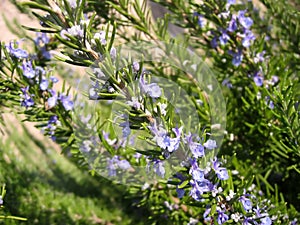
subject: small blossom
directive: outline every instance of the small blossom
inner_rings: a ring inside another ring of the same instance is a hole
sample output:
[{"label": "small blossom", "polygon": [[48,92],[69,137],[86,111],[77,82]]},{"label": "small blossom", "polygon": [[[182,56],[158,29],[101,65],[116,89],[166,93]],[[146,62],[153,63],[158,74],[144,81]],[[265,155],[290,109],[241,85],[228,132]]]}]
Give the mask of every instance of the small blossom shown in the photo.
[{"label": "small blossom", "polygon": [[252,25],[253,24],[253,20],[249,17],[245,17],[246,10],[241,10],[243,11],[239,11],[238,14],[237,19],[238,17],[239,22],[245,29],[249,29]]},{"label": "small blossom", "polygon": [[176,193],[177,191],[178,198],[182,198],[184,196],[185,192],[185,190],[181,188],[178,188],[178,185],[176,188]]},{"label": "small blossom", "polygon": [[107,41],[106,40],[106,33],[104,31],[100,31],[100,32],[95,34],[94,37],[94,39],[98,39],[102,45],[106,45]]},{"label": "small blossom", "polygon": [[165,174],[165,169],[163,165],[163,161],[157,160],[155,160],[154,163],[153,168],[155,173],[159,176],[163,178]]},{"label": "small blossom", "polygon": [[84,32],[81,26],[79,25],[74,25],[76,26],[71,26],[73,27],[66,29],[68,30],[62,30],[60,34],[62,38],[69,40],[67,39],[70,39],[66,36],[67,34],[74,37],[83,38],[84,34]]},{"label": "small blossom", "polygon": [[159,86],[155,83],[152,83],[148,84],[144,84],[142,87],[144,92],[150,96],[150,97],[155,98],[159,98],[161,95],[161,90]]},{"label": "small blossom", "polygon": [[10,42],[6,47],[8,51],[12,56],[17,58],[20,59],[24,59],[28,57],[29,55],[27,51],[20,48],[14,47],[14,45],[17,45],[17,47],[19,43],[18,42],[14,43],[15,42]]},{"label": "small blossom", "polygon": [[242,204],[245,211],[248,211],[252,209],[252,203],[250,199],[245,197],[246,196],[243,196],[239,198],[239,200]]},{"label": "small blossom", "polygon": [[73,109],[74,105],[73,101],[70,99],[70,96],[60,95],[59,99],[63,105],[66,111],[69,111]]},{"label": "small blossom", "polygon": [[222,211],[218,211],[218,216],[217,221],[219,225],[224,224],[229,218],[229,216]]},{"label": "small blossom", "polygon": [[232,32],[236,31],[238,28],[236,16],[232,16],[231,22],[230,20],[227,30],[227,31]]},{"label": "small blossom", "polygon": [[91,151],[91,147],[92,143],[90,140],[84,140],[82,144],[79,148],[81,152],[87,153]]},{"label": "small blossom", "polygon": [[133,97],[132,96],[131,101],[127,101],[127,104],[138,110],[139,109],[141,108],[141,103],[140,103],[138,98],[137,97]]},{"label": "small blossom", "polygon": [[242,45],[247,48],[248,47],[251,45],[251,41],[255,40],[255,35],[249,30],[247,30],[243,36],[244,36],[242,41]]},{"label": "small blossom", "polygon": [[230,37],[226,32],[225,30],[222,30],[221,35],[219,38],[220,44],[223,45],[224,45],[229,41]]},{"label": "small blossom", "polygon": [[53,108],[57,103],[57,96],[55,96],[57,95],[53,96],[49,98],[48,99],[47,101],[49,108]]},{"label": "small blossom", "polygon": [[218,45],[217,38],[215,35],[210,42],[210,44],[212,48],[216,48]]},{"label": "small blossom", "polygon": [[261,225],[271,225],[272,223],[272,219],[271,221],[270,217],[265,217],[260,220],[261,221]]},{"label": "small blossom", "polygon": [[228,173],[226,168],[222,167],[220,167],[220,163],[217,159],[216,157],[212,160],[213,166],[213,168],[215,172],[216,173],[218,178],[221,180],[227,180],[229,177]]},{"label": "small blossom", "polygon": [[256,86],[261,87],[262,86],[264,81],[263,77],[257,74],[255,74],[254,78],[253,76],[254,83],[255,81]]},{"label": "small blossom", "polygon": [[243,59],[243,56],[241,48],[240,50],[239,48],[238,52],[235,52],[229,51],[229,54],[233,56],[232,63],[235,67],[239,66],[241,63]]},{"label": "small blossom", "polygon": [[28,78],[31,79],[35,77],[36,75],[35,70],[33,69],[31,61],[24,61],[22,64],[23,75]]},{"label": "small blossom", "polygon": [[40,90],[44,91],[47,90],[49,83],[47,79],[46,78],[42,78],[42,79],[39,86],[40,86]]},{"label": "small blossom", "polygon": [[110,51],[110,56],[112,60],[115,60],[117,56],[117,51],[115,47],[112,47]]},{"label": "small blossom", "polygon": [[127,169],[131,168],[131,166],[129,162],[127,160],[123,159],[122,161],[121,159],[118,163],[118,167],[123,170],[129,170]]},{"label": "small blossom", "polygon": [[203,145],[204,147],[211,150],[216,148],[217,147],[216,142],[217,141],[213,140],[210,139],[206,141]]},{"label": "small blossom", "polygon": [[265,51],[263,51],[261,52],[256,54],[254,58],[254,63],[263,62],[264,61],[264,57]]},{"label": "small blossom", "polygon": [[204,147],[199,143],[195,142],[192,140],[193,136],[194,135],[190,134],[186,136],[185,141],[187,144],[190,150],[193,155],[193,157],[197,159],[198,158],[203,157],[205,153],[204,152]]},{"label": "small blossom", "polygon": [[29,90],[29,86],[28,86],[24,88],[21,88],[22,93],[21,96],[22,100],[21,102],[21,106],[27,107],[26,108],[26,110],[29,106],[30,107],[34,105],[34,101],[31,97],[28,92]]}]

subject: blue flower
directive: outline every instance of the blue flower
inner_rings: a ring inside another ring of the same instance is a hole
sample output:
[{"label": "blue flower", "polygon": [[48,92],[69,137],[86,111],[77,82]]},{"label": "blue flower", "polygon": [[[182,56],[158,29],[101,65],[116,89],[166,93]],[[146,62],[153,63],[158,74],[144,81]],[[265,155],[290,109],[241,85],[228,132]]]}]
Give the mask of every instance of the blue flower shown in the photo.
[{"label": "blue flower", "polygon": [[163,178],[165,174],[165,169],[163,165],[163,161],[159,160],[155,160],[154,163],[153,168],[155,173],[159,176]]},{"label": "blue flower", "polygon": [[218,161],[216,157],[212,160],[213,166],[213,168],[215,172],[216,173],[218,178],[221,180],[227,180],[229,177],[227,169],[223,167],[220,167],[220,162]]},{"label": "blue flower", "polygon": [[32,66],[32,65],[31,61],[24,61],[22,65],[22,69],[23,73],[24,76],[30,79],[34,78],[36,75],[36,73]]},{"label": "blue flower", "polygon": [[240,65],[243,59],[243,56],[241,48],[240,50],[239,48],[238,52],[234,52],[230,51],[228,53],[233,56],[232,63],[235,67],[236,67]]},{"label": "blue flower", "polygon": [[62,94],[63,95],[60,95],[59,99],[63,105],[66,111],[69,111],[73,109],[74,105],[73,101],[70,99],[70,96],[66,96]]},{"label": "blue flower", "polygon": [[227,0],[227,4],[230,5],[232,5],[236,3],[236,0]]},{"label": "blue flower", "polygon": [[253,22],[253,20],[249,17],[245,17],[246,10],[242,10],[238,12],[238,17],[237,15],[240,24],[246,29],[248,29],[252,26]]},{"label": "blue flower", "polygon": [[144,92],[150,96],[150,97],[155,98],[159,98],[161,95],[161,90],[159,86],[155,83],[152,83],[148,84],[142,84],[141,86]]},{"label": "blue flower", "polygon": [[23,59],[28,57],[29,55],[27,51],[20,48],[14,48],[15,43],[18,47],[18,42],[14,43],[15,42],[10,42],[8,46],[7,44],[6,47],[8,51],[12,56],[17,58],[19,59]]},{"label": "blue flower", "polygon": [[170,138],[170,137],[167,133],[167,131],[160,125],[158,128],[155,121],[151,126],[149,126],[150,131],[154,134],[154,136],[153,140],[156,141],[157,145],[161,148],[163,149],[167,149],[170,152],[176,151],[178,149],[180,141],[180,136],[182,131],[182,127],[173,129],[173,131],[176,135],[176,137],[174,138]]},{"label": "blue flower", "polygon": [[242,41],[242,45],[247,48],[248,47],[251,45],[251,41],[255,40],[255,37],[253,33],[249,30],[247,30],[244,35],[244,37]]},{"label": "blue flower", "polygon": [[238,28],[236,16],[232,16],[231,22],[230,20],[227,30],[227,31],[232,32],[236,31]]},{"label": "blue flower", "polygon": [[216,142],[217,141],[213,140],[210,139],[206,141],[203,145],[204,147],[211,150],[216,148],[217,147]]},{"label": "blue flower", "polygon": [[113,159],[107,158],[107,162],[108,176],[116,176],[116,170],[117,168],[115,163],[116,159],[115,157],[111,158]]},{"label": "blue flower", "polygon": [[54,107],[57,103],[58,98],[55,91],[53,90],[49,90],[49,92],[52,96],[53,97],[49,97],[47,101],[48,105],[49,109],[50,108]]},{"label": "blue flower", "polygon": [[194,135],[190,134],[186,136],[185,140],[187,143],[189,148],[192,153],[194,158],[198,158],[203,157],[205,153],[204,151],[204,147],[199,143],[193,142],[192,138],[193,136]]},{"label": "blue flower", "polygon": [[118,163],[118,167],[123,170],[127,170],[131,168],[131,166],[129,162],[127,160],[123,159],[124,160],[119,160]]},{"label": "blue flower", "polygon": [[222,30],[221,35],[219,38],[220,44],[223,45],[224,45],[229,41],[230,37],[226,32],[226,30]]},{"label": "blue flower", "polygon": [[272,223],[272,219],[271,221],[270,217],[265,217],[260,220],[261,221],[261,225],[271,225]]},{"label": "blue flower", "polygon": [[210,44],[212,48],[216,48],[218,45],[217,38],[215,35],[212,40],[211,39]]},{"label": "blue flower", "polygon": [[199,168],[193,169],[195,168],[191,167],[189,172],[192,176],[195,181],[200,182],[204,181],[205,180],[204,175],[204,171]]},{"label": "blue flower", "polygon": [[27,107],[26,108],[26,110],[29,106],[30,107],[34,105],[34,101],[28,93],[29,89],[29,86],[28,86],[24,88],[21,88],[22,93],[21,98],[23,98],[21,102],[21,106]]},{"label": "blue flower", "polygon": [[46,78],[42,78],[41,82],[40,83],[40,90],[44,91],[47,90],[49,83],[47,79]]},{"label": "blue flower", "polygon": [[254,81],[257,87],[258,85],[259,87],[263,85],[264,80],[263,77],[258,75],[258,73],[256,73],[253,78]]},{"label": "blue flower", "polygon": [[229,218],[229,216],[222,211],[216,211],[218,212],[218,216],[217,221],[219,225],[220,225],[226,222]]},{"label": "blue flower", "polygon": [[177,191],[178,198],[182,198],[184,196],[185,192],[185,190],[181,188],[178,188],[178,185],[176,188],[176,193]]},{"label": "blue flower", "polygon": [[242,204],[245,211],[248,211],[252,209],[252,203],[250,199],[245,197],[246,196],[243,196],[239,198],[239,200]]},{"label": "blue flower", "polygon": [[50,76],[50,81],[51,79],[52,83],[57,83],[59,80],[55,77],[54,76]]},{"label": "blue flower", "polygon": [[254,63],[263,62],[264,61],[264,57],[265,51],[263,51],[261,52],[256,54],[256,56],[254,58]]},{"label": "blue flower", "polygon": [[124,114],[123,117],[125,120],[126,121],[122,123],[121,122],[120,127],[124,128],[122,130],[123,138],[126,138],[130,135],[131,131],[129,122],[128,117],[128,115]]}]

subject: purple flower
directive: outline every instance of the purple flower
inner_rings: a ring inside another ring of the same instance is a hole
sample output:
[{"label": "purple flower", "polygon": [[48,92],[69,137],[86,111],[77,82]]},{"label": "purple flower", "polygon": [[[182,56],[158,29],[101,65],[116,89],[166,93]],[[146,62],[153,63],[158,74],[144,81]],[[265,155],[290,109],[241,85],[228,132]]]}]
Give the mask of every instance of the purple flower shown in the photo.
[{"label": "purple flower", "polygon": [[123,117],[125,120],[126,121],[122,123],[121,122],[120,127],[124,128],[122,130],[123,138],[127,138],[130,134],[131,132],[130,125],[128,119],[128,115],[124,114]]},{"label": "purple flower", "polygon": [[232,32],[236,31],[238,29],[236,16],[234,15],[229,23],[227,30],[227,31]]},{"label": "purple flower", "polygon": [[[77,0],[68,0],[69,3],[71,8],[74,9],[77,7]],[[80,4],[80,3],[79,2],[79,4]]]},{"label": "purple flower", "polygon": [[44,91],[47,90],[49,83],[47,79],[46,78],[42,78],[41,82],[40,83],[40,90]]},{"label": "purple flower", "polygon": [[139,63],[135,61],[134,63],[133,61],[132,67],[134,72],[138,72],[140,69],[140,64]]},{"label": "purple flower", "polygon": [[127,170],[131,168],[131,166],[129,162],[127,160],[123,159],[124,160],[119,160],[118,163],[118,167],[123,170]]},{"label": "purple flower", "polygon": [[236,0],[227,0],[227,4],[230,5],[232,5],[236,3]]},{"label": "purple flower", "polygon": [[215,35],[212,40],[211,39],[210,44],[212,48],[216,48],[218,45],[217,38]]},{"label": "purple flower", "polygon": [[159,176],[163,178],[165,174],[165,169],[163,165],[163,161],[157,160],[155,160],[154,163],[153,168],[155,173]]},{"label": "purple flower", "polygon": [[159,98],[161,95],[161,90],[159,86],[155,83],[151,83],[149,84],[142,84],[142,87],[143,91],[151,97],[154,98]]},{"label": "purple flower", "polygon": [[204,170],[202,170],[199,168],[195,168],[191,167],[189,172],[192,176],[195,181],[200,182],[205,180],[204,175]]},{"label": "purple flower", "polygon": [[255,37],[253,33],[249,30],[247,30],[244,35],[244,37],[242,41],[242,45],[247,48],[248,47],[251,45],[251,41],[256,39],[255,38]]},{"label": "purple flower", "polygon": [[215,172],[216,173],[218,178],[221,180],[227,180],[229,177],[227,169],[223,167],[220,167],[220,162],[218,161],[216,157],[212,160],[213,166],[213,168]]},{"label": "purple flower", "polygon": [[271,221],[270,217],[265,217],[260,220],[261,221],[261,225],[271,225],[272,223],[272,219]]},{"label": "purple flower", "polygon": [[191,179],[190,183],[192,187],[192,188],[189,194],[194,200],[199,201],[201,200],[201,196],[202,194],[199,189],[200,189],[198,183],[196,181],[192,180]]},{"label": "purple flower", "polygon": [[203,145],[204,147],[211,150],[216,148],[217,147],[216,142],[217,141],[213,140],[210,139],[206,141]]},{"label": "purple flower", "polygon": [[222,211],[218,211],[218,216],[217,221],[219,225],[223,224],[224,223],[229,219],[228,215],[226,214]]},{"label": "purple flower", "polygon": [[256,74],[253,78],[254,81],[257,87],[258,85],[259,87],[263,85],[264,80],[263,77],[258,75],[258,73],[256,73]]},{"label": "purple flower", "polygon": [[8,46],[7,44],[6,47],[9,53],[14,57],[19,58],[17,59],[27,58],[29,56],[27,51],[24,50],[19,48],[14,48],[15,43],[18,47],[18,42],[14,43],[15,42],[10,42]]},{"label": "purple flower", "polygon": [[154,136],[153,140],[156,141],[157,145],[161,148],[163,149],[167,149],[170,152],[176,151],[178,149],[180,141],[180,137],[182,129],[182,127],[173,129],[173,131],[176,135],[176,137],[175,138],[171,138],[167,135],[167,131],[161,126],[157,127],[156,122],[149,126],[150,131],[154,134]]},{"label": "purple flower", "polygon": [[264,61],[264,57],[265,51],[263,51],[261,52],[256,54],[256,56],[254,58],[254,63],[263,62]]},{"label": "purple flower", "polygon": [[108,176],[116,176],[116,168],[117,170],[116,165],[115,163],[116,159],[115,157],[111,158],[113,159],[107,158],[107,162]]},{"label": "purple flower", "polygon": [[57,101],[58,99],[56,94],[55,91],[51,90],[48,91],[51,93],[52,97],[49,97],[47,101],[48,105],[49,108],[53,108],[57,103]]},{"label": "purple flower", "polygon": [[127,101],[127,104],[138,110],[139,109],[140,109],[142,105],[141,104],[138,98],[137,97],[133,97],[132,96],[131,101]]},{"label": "purple flower", "polygon": [[46,43],[47,44],[48,44],[50,40],[46,33],[37,33],[37,37],[34,41],[36,45],[40,50],[42,54],[42,55],[44,58],[49,60],[51,57],[50,53],[47,49]]},{"label": "purple flower", "polygon": [[238,52],[234,52],[230,51],[228,53],[233,56],[232,63],[235,67],[236,67],[240,65],[243,59],[243,56],[241,48],[240,50],[239,48]]},{"label": "purple flower", "polygon": [[84,34],[84,32],[80,25],[74,25],[76,26],[71,26],[73,27],[66,29],[68,30],[62,30],[60,34],[62,38],[66,39],[68,40],[69,38],[65,35],[69,35],[74,37],[83,38]]},{"label": "purple flower", "polygon": [[63,105],[66,111],[69,111],[73,109],[74,105],[73,101],[70,99],[70,96],[60,95],[59,99]]},{"label": "purple flower", "polygon": [[205,21],[203,16],[202,15],[198,15],[198,24],[201,28],[205,27]]},{"label": "purple flower", "polygon": [[54,76],[50,76],[50,81],[51,79],[52,83],[57,83],[59,80],[55,77]]},{"label": "purple flower", "polygon": [[211,207],[206,207],[206,209],[203,215],[204,221],[208,222],[211,221],[212,217],[211,219],[211,216],[207,216],[209,215],[211,211]]},{"label": "purple flower", "polygon": [[245,197],[246,196],[243,196],[239,198],[239,200],[242,204],[245,211],[248,211],[252,209],[252,203],[250,199]]},{"label": "purple flower", "polygon": [[237,19],[238,17],[239,22],[245,29],[249,29],[252,25],[253,24],[253,20],[249,17],[245,17],[246,10],[241,10],[243,11],[239,11],[238,14]]},{"label": "purple flower", "polygon": [[26,77],[30,79],[34,78],[36,74],[35,70],[33,69],[31,61],[24,61],[22,65],[23,75]]},{"label": "purple flower", "polygon": [[199,143],[193,142],[192,138],[193,136],[194,135],[190,134],[186,136],[185,140],[187,143],[189,148],[192,153],[194,158],[198,158],[203,157],[205,153],[204,151],[204,147]]},{"label": "purple flower", "polygon": [[26,108],[26,110],[29,106],[30,107],[34,105],[34,101],[28,93],[29,89],[29,86],[28,86],[24,88],[21,88],[22,93],[21,97],[23,98],[21,102],[21,106],[27,107]]},{"label": "purple flower", "polygon": [[219,38],[220,43],[221,45],[225,45],[229,40],[230,38],[228,34],[227,35],[226,30],[222,30],[221,35]]},{"label": "purple flower", "polygon": [[37,46],[42,46],[49,43],[50,40],[46,33],[43,33],[39,32],[38,34],[37,32],[37,36],[35,40],[34,41]]},{"label": "purple flower", "polygon": [[185,192],[185,190],[181,188],[178,188],[178,185],[176,188],[176,193],[177,191],[178,198],[182,198],[184,196]]}]

